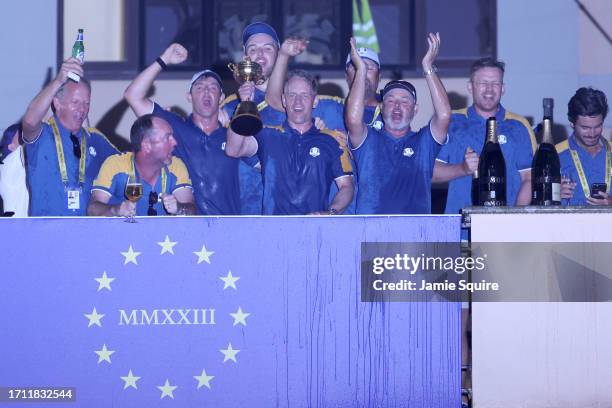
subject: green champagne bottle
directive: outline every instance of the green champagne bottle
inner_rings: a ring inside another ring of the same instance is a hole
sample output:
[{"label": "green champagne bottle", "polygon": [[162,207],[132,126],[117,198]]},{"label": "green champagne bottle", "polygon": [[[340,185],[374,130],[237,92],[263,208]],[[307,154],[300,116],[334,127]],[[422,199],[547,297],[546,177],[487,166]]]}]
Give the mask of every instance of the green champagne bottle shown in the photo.
[{"label": "green champagne bottle", "polygon": [[[84,61],[85,51],[83,37],[84,29],[78,29],[77,37],[75,42],[72,48],[72,57],[77,59],[82,65]],[[70,72],[68,75],[69,78],[76,82],[80,82],[80,77],[76,73]]]}]

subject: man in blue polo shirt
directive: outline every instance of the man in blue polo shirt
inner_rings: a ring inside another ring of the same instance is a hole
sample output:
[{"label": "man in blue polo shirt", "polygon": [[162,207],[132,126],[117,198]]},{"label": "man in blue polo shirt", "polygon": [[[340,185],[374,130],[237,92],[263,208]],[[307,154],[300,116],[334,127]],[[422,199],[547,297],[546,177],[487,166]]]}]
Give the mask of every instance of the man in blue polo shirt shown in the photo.
[{"label": "man in blue polo shirt", "polygon": [[507,205],[528,205],[531,201],[531,164],[534,152],[537,146],[535,136],[526,119],[507,110],[499,103],[505,90],[503,79],[505,64],[490,58],[482,58],[473,63],[467,88],[473,99],[473,105],[468,108],[453,112],[449,133],[449,143],[443,147],[436,161],[433,177],[433,182],[449,182],[445,213],[450,214],[459,214],[462,208],[472,205],[471,196],[472,175],[478,166],[478,157],[484,145],[486,133],[486,118],[496,116],[499,141],[506,165]]},{"label": "man in blue polo shirt", "polygon": [[[365,124],[374,128],[381,131],[383,124],[381,106],[379,102],[378,92],[378,88],[380,80],[380,62],[378,54],[369,48],[359,47],[357,52],[366,65],[367,69],[365,87],[364,113],[363,120]],[[346,60],[346,68],[345,73],[347,83],[350,89],[354,81],[356,69],[351,60],[351,54],[349,53]]]},{"label": "man in blue polo shirt", "polygon": [[179,44],[171,44],[157,60],[137,76],[125,91],[125,97],[137,116],[153,113],[167,121],[172,126],[177,145],[174,153],[182,159],[187,167],[193,185],[196,204],[200,213],[204,215],[240,215],[239,160],[229,157],[224,153],[227,130],[219,121],[219,105],[223,99],[222,80],[215,72],[208,70],[200,71],[193,76],[187,91],[187,98],[192,106],[192,114],[186,119],[163,109],[146,96],[156,77],[167,65],[181,63],[187,59],[187,50]]},{"label": "man in blue polo shirt", "polygon": [[[287,76],[282,99],[286,110],[287,120],[282,126],[267,126],[255,136],[241,136],[229,131],[226,153],[234,157],[250,157],[257,154],[262,164],[264,191],[264,214],[286,215],[301,214],[334,214],[341,213],[351,201],[353,195],[352,170],[346,149],[342,147],[335,132],[326,129],[320,130],[315,127],[312,112],[316,95],[316,82],[312,76],[304,71],[293,71]],[[334,181],[338,188],[338,192],[329,206],[328,199],[331,186]]]},{"label": "man in blue polo shirt", "polygon": [[[89,112],[91,88],[88,81],[83,77],[84,73],[80,62],[74,58],[68,58],[62,65],[56,77],[32,100],[22,120],[22,133],[25,144],[27,163],[27,179],[30,192],[30,216],[78,216],[85,215],[92,182],[97,175],[101,165],[107,157],[118,152],[114,147],[98,130],[91,128],[85,130],[82,126]],[[69,72],[77,73],[81,79],[78,83],[68,79]],[[55,115],[47,122],[42,122],[51,106]]]},{"label": "man in blue polo shirt", "polygon": [[[113,155],[105,161],[92,188],[92,194],[88,209],[88,215],[98,216],[169,215],[191,215],[197,213],[187,169],[181,159],[171,156],[176,144],[171,126],[163,119],[150,114],[139,117],[131,127],[130,138],[133,152]],[[129,179],[142,184],[141,198],[134,202],[127,199],[127,187]]]},{"label": "man in blue polo shirt", "polygon": [[[570,137],[556,146],[559,155],[562,175],[568,175],[571,182],[562,182],[561,198],[570,205],[612,205],[612,198],[610,194],[612,163],[612,154],[609,142],[602,136],[603,124],[609,110],[606,96],[602,91],[584,87],[577,90],[575,94],[568,103],[568,118],[574,131]],[[596,183],[605,184],[605,190],[595,195],[591,194],[591,186]]]},{"label": "man in blue polo shirt", "polygon": [[416,90],[411,83],[404,81],[390,81],[382,91],[382,112],[385,126],[380,130],[365,125],[363,121],[367,66],[355,47],[355,40],[351,38],[351,59],[356,68],[355,78],[347,100],[346,121],[349,131],[349,138],[357,164],[358,180],[357,214],[426,214],[431,212],[431,201],[430,197],[431,177],[435,159],[441,145],[447,141],[447,131],[450,118],[450,106],[446,92],[433,64],[439,50],[440,40],[439,34],[428,34],[429,49],[421,62],[434,105],[434,114],[429,124],[416,133],[411,131],[410,124],[418,110]]}]

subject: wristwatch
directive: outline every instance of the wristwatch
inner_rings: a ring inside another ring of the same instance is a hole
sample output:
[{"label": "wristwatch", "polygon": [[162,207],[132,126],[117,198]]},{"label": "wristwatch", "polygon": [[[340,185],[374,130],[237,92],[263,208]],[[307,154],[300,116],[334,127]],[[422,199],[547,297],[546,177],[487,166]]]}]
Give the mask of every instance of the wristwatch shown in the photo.
[{"label": "wristwatch", "polygon": [[338,210],[337,210],[334,208],[330,208],[329,211],[329,215],[336,215],[338,214]]}]

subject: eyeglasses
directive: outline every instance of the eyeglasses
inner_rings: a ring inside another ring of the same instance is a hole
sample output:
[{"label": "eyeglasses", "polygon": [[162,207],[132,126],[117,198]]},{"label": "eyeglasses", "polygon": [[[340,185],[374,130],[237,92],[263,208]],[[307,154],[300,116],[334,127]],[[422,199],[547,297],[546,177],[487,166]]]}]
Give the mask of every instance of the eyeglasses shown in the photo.
[{"label": "eyeglasses", "polygon": [[149,195],[149,201],[148,199],[149,207],[146,214],[149,216],[158,216],[157,211],[154,207],[154,205],[158,203],[159,199],[158,193],[151,191]]},{"label": "eyeglasses", "polygon": [[80,159],[81,157],[81,153],[80,144],[79,140],[76,135],[72,134],[70,135],[70,139],[73,145],[73,153],[76,158]]}]

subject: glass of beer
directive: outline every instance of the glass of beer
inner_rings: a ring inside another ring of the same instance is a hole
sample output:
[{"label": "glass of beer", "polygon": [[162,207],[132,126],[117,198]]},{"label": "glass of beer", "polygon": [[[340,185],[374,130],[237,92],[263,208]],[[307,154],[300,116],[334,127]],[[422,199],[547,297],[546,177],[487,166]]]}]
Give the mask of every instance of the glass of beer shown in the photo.
[{"label": "glass of beer", "polygon": [[[125,189],[125,196],[128,201],[135,203],[142,197],[143,191],[142,183],[140,181],[135,175],[129,174],[128,177]],[[127,217],[126,222],[135,223],[134,215],[132,215]]]}]

